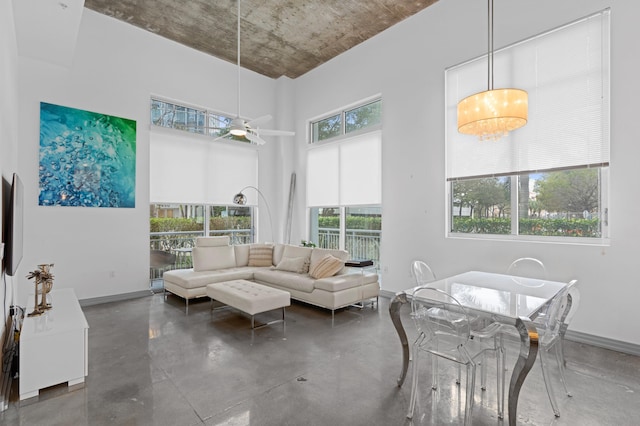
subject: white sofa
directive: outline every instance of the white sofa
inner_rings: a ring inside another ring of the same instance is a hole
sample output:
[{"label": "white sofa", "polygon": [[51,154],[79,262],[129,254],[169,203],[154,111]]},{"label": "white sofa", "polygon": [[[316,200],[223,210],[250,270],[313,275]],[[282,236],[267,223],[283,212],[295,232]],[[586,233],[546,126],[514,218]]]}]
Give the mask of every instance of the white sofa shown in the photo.
[{"label": "white sofa", "polygon": [[173,270],[164,273],[164,281],[165,291],[175,294],[185,299],[187,312],[189,300],[206,296],[206,285],[214,283],[242,279],[251,281],[289,292],[293,299],[328,309],[333,312],[340,308],[378,297],[380,288],[377,274],[365,272],[359,269],[344,267],[344,262],[350,259],[347,251],[303,247],[285,244],[255,244],[229,245],[229,237],[224,237],[198,237],[193,252],[193,268]]}]

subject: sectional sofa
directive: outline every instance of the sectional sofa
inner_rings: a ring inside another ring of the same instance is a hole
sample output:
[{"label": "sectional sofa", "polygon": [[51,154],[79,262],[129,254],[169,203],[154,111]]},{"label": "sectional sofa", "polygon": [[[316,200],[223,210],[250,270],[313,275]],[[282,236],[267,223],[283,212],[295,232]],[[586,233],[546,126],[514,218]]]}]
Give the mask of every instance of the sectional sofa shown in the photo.
[{"label": "sectional sofa", "polygon": [[347,251],[304,247],[286,244],[252,244],[230,245],[228,236],[222,237],[198,237],[193,252],[193,268],[173,270],[164,273],[164,281],[165,291],[185,298],[187,313],[189,300],[206,296],[206,285],[214,283],[244,279],[289,292],[293,299],[331,310],[332,314],[337,309],[378,297],[380,288],[377,274],[354,268],[344,267],[345,261],[350,259]]}]

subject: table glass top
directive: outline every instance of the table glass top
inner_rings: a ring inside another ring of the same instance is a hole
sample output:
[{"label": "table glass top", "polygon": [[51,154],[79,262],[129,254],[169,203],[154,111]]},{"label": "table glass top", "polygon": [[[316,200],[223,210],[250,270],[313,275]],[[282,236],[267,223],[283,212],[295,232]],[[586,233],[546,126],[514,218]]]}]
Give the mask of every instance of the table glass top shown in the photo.
[{"label": "table glass top", "polygon": [[[442,290],[456,298],[462,305],[471,310],[509,318],[527,317],[533,319],[540,312],[542,307],[567,285],[566,283],[476,271],[472,271],[436,281],[427,284],[428,286]],[[406,291],[409,296],[413,295],[414,288]]]}]

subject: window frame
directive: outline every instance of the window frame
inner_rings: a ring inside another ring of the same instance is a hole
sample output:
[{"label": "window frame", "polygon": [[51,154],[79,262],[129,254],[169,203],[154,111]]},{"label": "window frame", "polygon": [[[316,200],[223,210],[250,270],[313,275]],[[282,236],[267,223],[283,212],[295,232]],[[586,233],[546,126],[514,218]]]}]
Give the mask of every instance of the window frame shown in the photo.
[{"label": "window frame", "polygon": [[[168,99],[158,96],[150,96],[150,123],[151,127],[170,129],[217,138],[221,136],[227,128],[213,129],[207,128],[218,123],[229,124],[236,117],[225,113]],[[171,125],[167,125],[157,124],[153,118],[154,106],[155,102],[173,106],[173,115],[183,114],[187,117],[194,112],[200,113],[201,119],[196,120],[196,124],[191,126],[187,124],[176,123],[175,118],[171,120]],[[251,144],[250,140],[243,136],[235,136],[228,133],[221,138],[226,140]],[[184,111],[178,111],[178,109],[184,109]]]},{"label": "window frame", "polygon": [[[340,140],[342,138],[354,136],[359,134],[381,129],[382,127],[382,97],[377,95],[366,99],[308,120],[308,144],[318,144]],[[347,132],[346,115],[358,109],[378,102],[380,106],[380,118],[378,122],[353,130]],[[339,131],[336,135],[322,139],[315,139],[314,126],[321,122],[339,116],[340,118],[340,127]]]}]

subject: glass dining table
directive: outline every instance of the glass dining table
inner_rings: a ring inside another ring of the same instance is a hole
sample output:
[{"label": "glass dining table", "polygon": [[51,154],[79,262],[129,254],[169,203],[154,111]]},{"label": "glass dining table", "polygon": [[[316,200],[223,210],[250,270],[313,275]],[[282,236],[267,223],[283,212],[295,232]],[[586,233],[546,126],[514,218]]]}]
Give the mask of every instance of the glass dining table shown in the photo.
[{"label": "glass dining table", "polygon": [[[486,272],[472,271],[428,283],[429,287],[438,288],[453,296],[472,314],[490,321],[511,325],[517,330],[520,337],[520,352],[511,376],[508,397],[508,413],[509,425],[516,425],[517,415],[517,406],[520,390],[528,373],[536,360],[538,349],[538,333],[534,320],[546,307],[550,301],[566,287],[567,283]],[[401,373],[396,384],[401,387],[406,377],[410,356],[410,349],[400,315],[400,308],[411,301],[413,293],[417,286],[396,294],[390,303],[389,310],[392,321],[401,341],[403,360]]]}]

